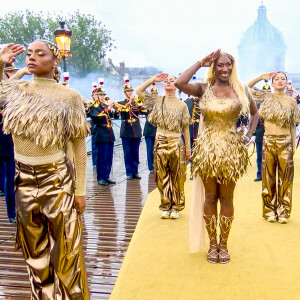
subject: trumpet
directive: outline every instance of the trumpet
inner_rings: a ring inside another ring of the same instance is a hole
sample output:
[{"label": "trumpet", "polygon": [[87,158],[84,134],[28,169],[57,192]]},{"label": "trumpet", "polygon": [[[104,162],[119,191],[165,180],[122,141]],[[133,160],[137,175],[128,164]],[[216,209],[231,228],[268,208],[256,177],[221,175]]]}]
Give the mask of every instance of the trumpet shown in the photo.
[{"label": "trumpet", "polygon": [[89,108],[92,107],[98,107],[100,105],[100,101],[98,99],[93,101],[91,101],[84,99],[84,106]]},{"label": "trumpet", "polygon": [[142,105],[144,101],[144,99],[142,97],[138,96],[138,98],[134,98],[134,101],[136,105],[141,106],[142,106]]},{"label": "trumpet", "polygon": [[114,108],[119,111],[129,111],[130,109],[130,107],[126,105],[123,105],[117,102],[114,102]]}]

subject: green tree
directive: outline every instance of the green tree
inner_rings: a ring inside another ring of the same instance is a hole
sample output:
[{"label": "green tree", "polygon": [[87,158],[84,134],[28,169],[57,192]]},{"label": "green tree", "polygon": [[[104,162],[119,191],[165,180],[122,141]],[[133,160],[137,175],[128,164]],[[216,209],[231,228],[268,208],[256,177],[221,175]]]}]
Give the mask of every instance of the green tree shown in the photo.
[{"label": "green tree", "polygon": [[[65,21],[68,28],[72,30],[71,47],[72,58],[68,58],[68,64],[77,75],[84,76],[90,72],[102,69],[101,62],[101,53],[109,51],[113,48],[113,40],[111,37],[111,32],[99,21],[93,16],[81,14],[77,11],[72,14],[64,15],[61,13],[57,15],[53,15],[49,14],[45,16],[41,13],[35,13],[28,10],[24,12],[20,11],[7,13],[3,18],[0,18],[0,44],[12,42],[22,44],[26,46],[35,39],[46,39],[52,41],[54,40],[53,32],[59,25],[59,21]],[[17,63],[20,63],[23,58],[18,58]]]},{"label": "green tree", "polygon": [[66,20],[68,27],[72,30],[72,34],[71,47],[72,58],[70,58],[70,65],[74,67],[75,70],[82,75],[86,75],[88,73],[92,71],[96,71],[102,68],[101,63],[101,53],[112,50],[113,45],[113,41],[111,37],[111,32],[105,28],[100,21],[96,20],[94,16],[90,15],[81,15],[78,10]]}]

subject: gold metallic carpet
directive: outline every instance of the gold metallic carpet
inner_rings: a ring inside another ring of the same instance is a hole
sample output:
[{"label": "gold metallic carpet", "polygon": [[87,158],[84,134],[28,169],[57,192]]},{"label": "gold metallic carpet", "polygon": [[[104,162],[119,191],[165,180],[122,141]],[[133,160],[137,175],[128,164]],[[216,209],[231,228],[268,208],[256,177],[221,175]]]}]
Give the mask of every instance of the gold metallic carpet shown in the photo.
[{"label": "gold metallic carpet", "polygon": [[283,300],[288,299],[300,299],[300,150],[298,149],[295,156],[295,174],[293,194],[293,209],[289,224],[268,223],[261,216],[261,182],[253,182],[256,173],[255,154],[252,158],[252,166],[248,169],[248,174],[238,181],[234,196],[235,218],[229,239],[229,248],[231,256],[231,261],[228,265],[212,264],[206,262],[206,249],[196,254],[190,254],[188,247],[188,226],[189,202],[191,191],[191,181],[187,180],[186,185],[186,208],[179,220],[161,220],[158,206],[160,201],[157,189],[150,193],[146,202],[126,255],[110,300],[164,300],[241,299]]}]

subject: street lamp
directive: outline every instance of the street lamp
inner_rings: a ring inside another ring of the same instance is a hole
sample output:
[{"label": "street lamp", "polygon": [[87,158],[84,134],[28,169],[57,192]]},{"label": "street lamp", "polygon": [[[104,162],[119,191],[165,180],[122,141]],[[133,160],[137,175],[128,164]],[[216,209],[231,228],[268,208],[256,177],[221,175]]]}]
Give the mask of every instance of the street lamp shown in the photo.
[{"label": "street lamp", "polygon": [[71,57],[72,55],[70,52],[70,47],[71,41],[72,31],[68,30],[65,26],[65,22],[63,21],[61,22],[60,23],[60,27],[57,28],[54,32],[55,42],[60,52],[61,56],[63,60],[63,71],[66,72],[67,70],[66,63],[66,59],[67,57]]}]

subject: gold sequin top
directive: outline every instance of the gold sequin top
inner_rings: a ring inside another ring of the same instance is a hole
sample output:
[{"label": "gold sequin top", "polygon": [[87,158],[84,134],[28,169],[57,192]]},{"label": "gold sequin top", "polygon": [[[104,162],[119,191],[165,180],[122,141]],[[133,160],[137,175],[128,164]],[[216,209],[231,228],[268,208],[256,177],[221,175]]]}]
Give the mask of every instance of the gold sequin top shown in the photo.
[{"label": "gold sequin top", "polygon": [[3,131],[7,134],[12,134],[14,145],[15,153],[23,156],[32,158],[49,156],[62,151],[66,152],[67,146],[71,144],[74,156],[76,175],[76,195],[85,195],[86,163],[85,137],[89,131],[89,126],[87,121],[82,99],[80,95],[74,90],[56,83],[54,79],[39,79],[35,78],[33,82],[8,80],[0,82],[0,104],[4,105],[3,122]]},{"label": "gold sequin top", "polygon": [[224,183],[230,181],[237,181],[246,171],[249,160],[247,150],[241,141],[241,135],[237,132],[236,123],[242,108],[242,104],[239,99],[225,98],[219,98],[213,94],[211,86],[207,86],[206,90],[200,101],[200,109],[203,116],[204,123],[204,127],[198,136],[195,142],[195,146],[193,152],[193,159],[192,172],[195,176],[199,176],[203,179],[211,178],[215,178],[220,182]]},{"label": "gold sequin top", "polygon": [[218,97],[213,94],[211,86],[208,86],[205,92],[200,101],[200,110],[203,115],[206,128],[210,128],[216,131],[220,130],[223,132],[227,132],[227,130],[232,130],[236,131],[236,122],[242,109],[242,105],[239,99],[223,98]]},{"label": "gold sequin top", "polygon": [[267,95],[264,100],[260,107],[259,112],[260,118],[264,119],[265,121],[273,123],[280,127],[289,129],[299,123],[299,113],[296,101],[295,99],[286,95],[280,95],[273,93]]}]

